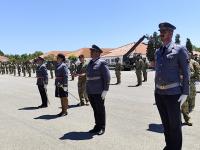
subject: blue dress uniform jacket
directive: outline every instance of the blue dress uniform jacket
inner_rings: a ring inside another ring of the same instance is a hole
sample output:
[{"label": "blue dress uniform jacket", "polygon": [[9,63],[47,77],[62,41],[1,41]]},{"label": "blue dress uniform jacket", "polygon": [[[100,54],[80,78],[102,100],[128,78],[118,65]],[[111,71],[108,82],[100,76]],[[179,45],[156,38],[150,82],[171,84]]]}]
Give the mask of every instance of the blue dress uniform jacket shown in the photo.
[{"label": "blue dress uniform jacket", "polygon": [[[155,77],[155,86],[160,85],[167,85],[175,83],[181,84],[181,86],[177,86],[172,88],[164,89],[160,89],[156,87],[155,88],[155,93],[162,95],[170,95],[183,94],[188,95],[189,93],[189,67],[189,58],[187,50],[185,47],[178,45],[174,44],[176,43],[171,42],[169,46],[166,49],[164,53],[162,47],[156,51],[155,56],[156,63],[155,64],[155,72],[156,70]],[[181,79],[181,74],[183,77],[183,79]]]},{"label": "blue dress uniform jacket", "polygon": [[45,64],[41,64],[43,65],[37,66],[36,71],[37,83],[35,84],[40,85],[48,84],[48,76],[47,69]]},{"label": "blue dress uniform jacket", "polygon": [[110,80],[110,73],[106,62],[104,61],[99,58],[95,60],[96,61],[91,60],[88,65],[86,71],[87,80],[86,83],[86,90],[87,94],[101,94],[104,90],[108,92]]},{"label": "blue dress uniform jacket", "polygon": [[68,85],[68,68],[66,64],[64,63],[60,63],[58,64],[57,65],[55,70],[55,74],[56,78],[55,81],[55,85],[58,86],[62,85],[63,87],[67,87]]}]

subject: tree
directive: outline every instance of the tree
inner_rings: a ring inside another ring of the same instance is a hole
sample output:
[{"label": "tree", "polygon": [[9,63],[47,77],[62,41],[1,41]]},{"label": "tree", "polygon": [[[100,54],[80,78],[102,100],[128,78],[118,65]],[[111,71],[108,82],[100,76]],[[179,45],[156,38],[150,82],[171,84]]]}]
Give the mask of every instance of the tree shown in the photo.
[{"label": "tree", "polygon": [[146,54],[149,61],[154,61],[155,57],[154,59],[154,55],[157,48],[158,49],[161,45],[161,41],[157,33],[158,32],[154,32],[152,37],[151,35],[150,37],[147,48],[147,54]]},{"label": "tree", "polygon": [[187,38],[186,42],[186,46],[187,50],[191,53],[193,52],[193,47],[191,42],[189,38]]},{"label": "tree", "polygon": [[54,61],[55,60],[55,56],[52,54],[49,55],[44,57],[45,60],[50,61]]},{"label": "tree", "polygon": [[77,57],[73,55],[71,55],[67,58],[71,61],[76,62],[77,61]]},{"label": "tree", "polygon": [[0,49],[0,56],[4,56],[4,54]]},{"label": "tree", "polygon": [[175,42],[176,44],[180,44],[181,43],[180,38],[180,34],[176,34],[175,38]]}]

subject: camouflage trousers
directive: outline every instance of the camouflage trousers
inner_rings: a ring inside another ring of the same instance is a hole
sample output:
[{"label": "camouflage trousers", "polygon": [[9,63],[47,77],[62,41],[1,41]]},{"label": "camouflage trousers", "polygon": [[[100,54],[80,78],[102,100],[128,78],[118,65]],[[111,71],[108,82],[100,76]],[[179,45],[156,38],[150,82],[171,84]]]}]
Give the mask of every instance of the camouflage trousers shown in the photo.
[{"label": "camouflage trousers", "polygon": [[87,104],[89,100],[88,101],[88,97],[86,91],[86,79],[78,78],[78,92],[81,104],[82,103],[84,103],[84,99]]},{"label": "camouflage trousers", "polygon": [[145,70],[142,71],[143,75],[144,81],[147,81],[147,71]]},{"label": "camouflage trousers", "polygon": [[117,83],[121,83],[121,72],[117,71],[115,73],[117,79]]},{"label": "camouflage trousers", "polygon": [[195,83],[191,82],[190,87],[190,93],[188,97],[187,98],[187,99],[183,104],[181,108],[182,112],[185,122],[188,122],[190,118],[189,113],[191,112],[191,108],[195,107],[194,106],[196,94],[196,90]]},{"label": "camouflage trousers", "polygon": [[141,85],[142,83],[142,71],[140,70],[136,70],[137,81],[138,85]]}]

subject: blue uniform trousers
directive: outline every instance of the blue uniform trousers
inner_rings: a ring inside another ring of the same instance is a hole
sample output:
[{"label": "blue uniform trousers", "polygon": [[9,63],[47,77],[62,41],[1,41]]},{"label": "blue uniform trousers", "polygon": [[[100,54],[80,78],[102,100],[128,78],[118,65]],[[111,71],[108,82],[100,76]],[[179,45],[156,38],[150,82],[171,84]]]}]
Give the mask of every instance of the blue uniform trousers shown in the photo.
[{"label": "blue uniform trousers", "polygon": [[181,150],[182,144],[182,138],[181,119],[180,104],[178,101],[180,94],[176,95],[165,95],[155,94],[155,98],[157,107],[161,118],[164,129],[164,133],[165,137],[166,147],[165,146],[164,150]]},{"label": "blue uniform trousers", "polygon": [[88,97],[94,112],[95,124],[96,124],[95,127],[99,129],[105,129],[105,122],[106,116],[105,118],[106,113],[105,112],[104,100],[102,100],[101,95],[102,94],[88,94]]},{"label": "blue uniform trousers", "polygon": [[42,106],[47,106],[47,101],[48,101],[47,97],[47,93],[45,92],[47,92],[45,88],[44,89],[44,85],[38,85],[38,89],[40,93],[42,101]]}]

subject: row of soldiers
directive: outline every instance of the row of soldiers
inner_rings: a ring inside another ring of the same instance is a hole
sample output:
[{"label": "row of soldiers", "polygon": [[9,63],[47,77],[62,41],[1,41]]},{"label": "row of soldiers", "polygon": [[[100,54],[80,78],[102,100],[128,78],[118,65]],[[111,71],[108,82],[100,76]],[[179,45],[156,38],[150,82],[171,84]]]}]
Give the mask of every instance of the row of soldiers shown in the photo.
[{"label": "row of soldiers", "polygon": [[[146,82],[147,80],[147,70],[149,65],[148,62],[147,63],[145,56],[143,59],[142,56],[138,54],[136,57],[135,66],[135,70],[137,78],[137,85],[135,86],[139,86],[142,85],[142,74],[143,76],[143,82]],[[116,58],[115,61],[116,62],[115,67],[115,72],[117,80],[116,84],[120,84],[121,82],[121,70],[123,69],[122,65],[119,61],[119,58]]]},{"label": "row of soldiers", "polygon": [[[29,62],[18,63],[10,62],[0,62],[0,74],[13,74],[15,77],[18,73],[18,77],[19,76],[23,75],[22,76],[26,77],[27,73],[29,78],[30,77],[31,77],[33,72],[34,74],[36,71],[36,67],[37,67],[35,62],[31,62],[27,61]],[[54,76],[54,69],[55,71],[54,67],[55,68],[54,62],[49,62],[46,64],[48,69],[49,69],[52,80]]]}]

